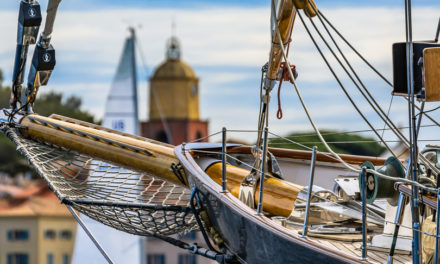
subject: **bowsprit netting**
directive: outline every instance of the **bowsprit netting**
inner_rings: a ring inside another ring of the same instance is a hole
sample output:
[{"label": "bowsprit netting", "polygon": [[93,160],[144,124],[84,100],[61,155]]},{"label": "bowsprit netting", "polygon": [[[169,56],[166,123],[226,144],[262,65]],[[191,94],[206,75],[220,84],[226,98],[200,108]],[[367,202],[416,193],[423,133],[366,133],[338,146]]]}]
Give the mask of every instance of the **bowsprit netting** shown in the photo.
[{"label": "bowsprit netting", "polygon": [[184,187],[178,186],[150,175],[131,170],[56,146],[26,139],[17,134],[14,128],[5,127],[1,129],[17,146],[17,150],[24,155],[40,176],[44,178],[50,187],[62,202],[71,206],[78,211],[102,223],[122,231],[133,234],[146,236],[159,235],[168,235],[192,231],[197,229],[197,224],[189,207],[190,191]]}]

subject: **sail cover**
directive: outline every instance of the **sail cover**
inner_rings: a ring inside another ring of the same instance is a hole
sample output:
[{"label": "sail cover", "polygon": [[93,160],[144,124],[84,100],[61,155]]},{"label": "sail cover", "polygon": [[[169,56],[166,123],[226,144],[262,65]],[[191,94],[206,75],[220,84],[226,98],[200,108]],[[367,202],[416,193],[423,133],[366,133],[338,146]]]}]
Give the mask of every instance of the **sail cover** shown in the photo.
[{"label": "sail cover", "polygon": [[126,39],[122,55],[120,59],[116,74],[112,83],[110,91],[107,98],[105,112],[102,125],[105,127],[123,132],[132,134],[139,135],[138,113],[137,94],[136,69],[135,50],[135,35],[134,30],[131,29],[131,36]]}]

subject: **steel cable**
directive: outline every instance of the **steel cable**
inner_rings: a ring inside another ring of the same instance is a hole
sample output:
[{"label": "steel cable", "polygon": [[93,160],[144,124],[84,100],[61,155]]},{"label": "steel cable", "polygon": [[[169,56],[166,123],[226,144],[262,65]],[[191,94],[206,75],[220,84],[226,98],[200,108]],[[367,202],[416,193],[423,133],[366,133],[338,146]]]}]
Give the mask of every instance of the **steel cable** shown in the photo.
[{"label": "steel cable", "polygon": [[[343,165],[348,169],[358,173],[360,173],[361,169],[354,168],[354,167],[344,161],[338,154],[333,151],[322,136],[313,120],[307,107],[304,101],[294,78],[292,70],[288,67],[288,71],[298,97],[310,123],[314,129],[322,143],[331,154]],[[421,188],[434,193],[437,193],[437,189],[427,187],[417,182],[411,180],[400,178],[392,177],[378,172],[373,170],[367,169],[367,172],[374,174],[382,178],[398,182],[404,182]],[[285,61],[288,65],[289,62],[285,52],[284,45],[280,43],[281,50]],[[275,26],[277,36],[281,41],[281,35],[278,27]],[[274,0],[271,0],[272,6],[271,10],[274,15],[275,9],[275,5]],[[298,12],[299,18],[303,21],[302,17]]]}]

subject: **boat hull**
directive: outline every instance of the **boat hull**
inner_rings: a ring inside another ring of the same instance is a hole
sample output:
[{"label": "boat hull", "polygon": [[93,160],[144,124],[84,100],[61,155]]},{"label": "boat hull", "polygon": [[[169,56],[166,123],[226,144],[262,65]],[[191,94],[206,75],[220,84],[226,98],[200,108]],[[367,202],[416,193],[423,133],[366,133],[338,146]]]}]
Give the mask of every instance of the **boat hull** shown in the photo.
[{"label": "boat hull", "polygon": [[331,257],[320,250],[314,250],[313,248],[293,240],[285,236],[238,213],[207,190],[203,190],[203,184],[195,184],[201,193],[203,207],[208,209],[207,211],[212,225],[224,240],[228,250],[239,258],[240,262],[245,263],[308,263],[306,264],[315,263],[351,263],[353,262]]},{"label": "boat hull", "polygon": [[208,214],[211,225],[224,241],[224,245],[229,253],[235,255],[241,263],[359,263],[363,263],[360,259],[340,251],[328,248],[318,242],[305,238],[282,226],[262,215],[256,215],[254,210],[246,206],[230,193],[222,193],[220,187],[204,173],[196,163],[189,152],[182,151],[182,147],[176,147],[175,152],[182,164],[185,168],[190,186],[197,189],[202,207]]}]

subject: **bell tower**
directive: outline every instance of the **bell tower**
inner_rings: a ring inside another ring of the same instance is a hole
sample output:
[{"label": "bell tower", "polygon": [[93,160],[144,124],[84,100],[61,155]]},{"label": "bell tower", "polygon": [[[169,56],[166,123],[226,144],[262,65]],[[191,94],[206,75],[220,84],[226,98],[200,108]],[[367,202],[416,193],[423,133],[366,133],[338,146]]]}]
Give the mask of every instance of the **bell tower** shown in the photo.
[{"label": "bell tower", "polygon": [[149,121],[141,123],[143,136],[164,142],[176,145],[184,142],[188,142],[208,135],[208,122],[200,120],[199,105],[199,80],[191,66],[181,60],[181,48],[180,41],[173,35],[168,40],[166,46],[166,59],[155,69],[154,73],[150,79],[149,100]]}]

